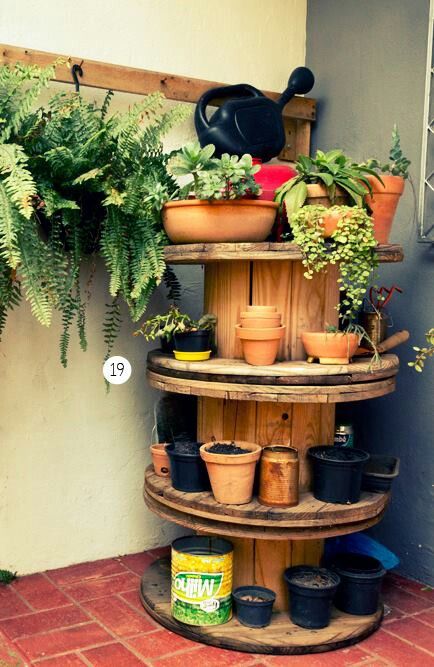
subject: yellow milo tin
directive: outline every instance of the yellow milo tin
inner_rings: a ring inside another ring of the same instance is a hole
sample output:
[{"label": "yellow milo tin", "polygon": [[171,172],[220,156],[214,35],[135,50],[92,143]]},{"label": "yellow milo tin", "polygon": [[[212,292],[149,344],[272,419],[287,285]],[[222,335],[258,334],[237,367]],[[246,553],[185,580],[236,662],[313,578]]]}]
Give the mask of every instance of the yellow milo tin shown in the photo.
[{"label": "yellow milo tin", "polygon": [[190,536],[177,539],[172,544],[171,612],[174,618],[186,624],[202,626],[222,624],[230,620],[232,613],[232,599],[233,545],[225,539],[200,536]]}]

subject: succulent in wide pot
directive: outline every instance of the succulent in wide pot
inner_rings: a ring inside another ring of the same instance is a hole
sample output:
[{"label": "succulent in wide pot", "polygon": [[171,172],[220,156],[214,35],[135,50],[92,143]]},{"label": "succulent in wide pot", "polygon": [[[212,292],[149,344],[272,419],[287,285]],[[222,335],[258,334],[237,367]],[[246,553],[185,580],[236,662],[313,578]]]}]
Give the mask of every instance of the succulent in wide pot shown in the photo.
[{"label": "succulent in wide pot", "polygon": [[389,155],[389,161],[383,164],[376,159],[371,159],[366,162],[367,167],[377,172],[377,178],[372,175],[367,176],[370,188],[365,195],[365,203],[372,214],[374,225],[374,232],[377,242],[381,244],[387,244],[400,198],[404,190],[405,182],[409,175],[408,170],[411,163],[404,155],[401,148],[399,132],[395,124],[392,133],[392,143]]},{"label": "succulent in wide pot", "polygon": [[361,334],[340,331],[334,330],[319,332],[302,332],[301,335],[302,342],[309,360],[318,359],[321,364],[337,365],[342,364],[348,364],[358,348],[361,340]]},{"label": "succulent in wide pot", "polygon": [[246,154],[239,157],[234,155],[224,154],[219,158],[213,158],[215,147],[211,144],[201,148],[197,141],[183,146],[169,161],[167,167],[169,174],[178,177],[191,177],[190,182],[179,190],[176,200],[167,201],[163,207],[163,224],[167,235],[172,242],[177,244],[194,243],[251,242],[262,242],[269,236],[274,222],[277,206],[275,202],[257,199],[260,189],[253,177],[261,167],[253,164],[251,155]]},{"label": "succulent in wide pot", "polygon": [[252,497],[256,465],[262,453],[262,448],[259,444],[240,441],[214,441],[203,444],[200,449],[200,455],[206,464],[214,497],[217,502],[225,504],[245,504],[251,501]]}]

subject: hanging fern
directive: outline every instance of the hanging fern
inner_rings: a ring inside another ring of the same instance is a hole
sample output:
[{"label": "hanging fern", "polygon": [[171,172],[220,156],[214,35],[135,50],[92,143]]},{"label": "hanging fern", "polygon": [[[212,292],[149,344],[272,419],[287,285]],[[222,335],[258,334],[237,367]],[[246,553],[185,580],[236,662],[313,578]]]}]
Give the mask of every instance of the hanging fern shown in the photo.
[{"label": "hanging fern", "polygon": [[103,330],[104,340],[106,347],[106,353],[104,359],[105,362],[111,355],[112,350],[117,337],[119,334],[122,323],[120,308],[117,297],[110,304],[106,304],[106,312],[103,324]]}]

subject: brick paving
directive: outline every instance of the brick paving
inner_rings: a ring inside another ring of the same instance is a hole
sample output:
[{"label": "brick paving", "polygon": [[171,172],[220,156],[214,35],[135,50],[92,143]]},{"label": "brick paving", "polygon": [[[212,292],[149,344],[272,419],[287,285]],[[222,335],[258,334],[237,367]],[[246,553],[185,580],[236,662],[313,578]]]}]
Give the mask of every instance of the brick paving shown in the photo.
[{"label": "brick paving", "polygon": [[142,665],[150,667],[242,667],[270,667],[284,665],[291,667],[403,667],[434,667],[434,592],[418,583],[392,573],[386,578],[383,597],[386,605],[386,615],[381,630],[355,646],[320,655],[290,656],[255,655],[223,650],[192,642],[161,627],[143,610],[138,595],[140,576],[154,559],[165,553],[165,548],[152,551],[92,562],[23,577],[8,586],[0,586],[0,667],[83,667],[134,667]]}]

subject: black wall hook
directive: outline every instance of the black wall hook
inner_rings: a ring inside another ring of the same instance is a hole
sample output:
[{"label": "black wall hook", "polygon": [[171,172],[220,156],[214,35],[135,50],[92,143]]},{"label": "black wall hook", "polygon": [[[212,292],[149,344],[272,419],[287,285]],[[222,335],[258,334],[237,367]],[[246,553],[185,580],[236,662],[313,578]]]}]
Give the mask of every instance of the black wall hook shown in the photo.
[{"label": "black wall hook", "polygon": [[72,67],[72,77],[75,85],[75,89],[78,93],[80,89],[80,83],[78,77],[78,76],[82,77],[83,75],[83,70],[81,66],[82,65],[74,64]]}]

